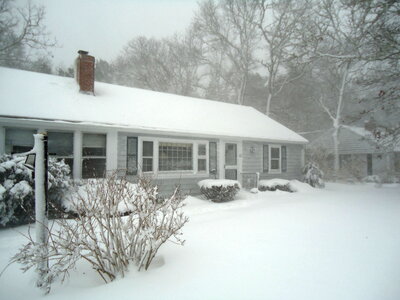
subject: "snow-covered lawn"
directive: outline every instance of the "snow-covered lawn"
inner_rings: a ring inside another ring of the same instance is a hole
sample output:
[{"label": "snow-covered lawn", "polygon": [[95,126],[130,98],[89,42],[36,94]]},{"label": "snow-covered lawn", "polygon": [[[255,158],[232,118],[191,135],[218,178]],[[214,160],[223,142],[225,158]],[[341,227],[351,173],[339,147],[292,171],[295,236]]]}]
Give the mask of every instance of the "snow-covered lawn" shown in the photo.
[{"label": "snow-covered lawn", "polygon": [[[56,285],[45,299],[180,299],[184,300],[197,299],[230,299],[325,299],[395,300],[400,299],[400,186],[396,185],[377,188],[372,185],[348,185],[330,183],[324,190],[304,191],[297,193],[277,192],[262,192],[255,194],[240,192],[235,201],[224,203],[215,203],[189,196],[185,210],[191,221],[183,228],[187,244],[182,247],[169,243],[163,247],[150,270],[141,272],[131,271],[126,277],[105,285],[97,274],[89,266],[82,263],[64,285]],[[43,299],[41,293],[34,285],[34,272],[20,273],[18,265],[11,265],[0,278],[0,299]],[[9,230],[0,230],[0,269],[6,265],[9,258],[25,240],[15,231],[27,232],[27,226]]]}]

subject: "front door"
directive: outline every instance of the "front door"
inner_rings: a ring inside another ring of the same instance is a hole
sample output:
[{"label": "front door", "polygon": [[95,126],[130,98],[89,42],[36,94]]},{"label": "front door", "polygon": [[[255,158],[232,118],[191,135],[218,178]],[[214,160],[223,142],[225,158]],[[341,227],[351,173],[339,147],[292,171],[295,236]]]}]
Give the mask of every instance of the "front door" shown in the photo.
[{"label": "front door", "polygon": [[226,143],[225,146],[225,179],[228,179],[237,180],[238,165],[238,161],[237,156],[238,158],[237,144],[235,143]]}]

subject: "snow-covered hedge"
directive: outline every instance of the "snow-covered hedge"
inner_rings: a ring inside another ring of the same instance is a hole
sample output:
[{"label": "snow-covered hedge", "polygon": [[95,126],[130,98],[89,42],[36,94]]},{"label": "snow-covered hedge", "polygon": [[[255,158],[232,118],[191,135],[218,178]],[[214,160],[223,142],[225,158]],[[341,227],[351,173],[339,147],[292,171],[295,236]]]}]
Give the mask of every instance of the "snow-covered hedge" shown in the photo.
[{"label": "snow-covered hedge", "polygon": [[[89,181],[78,195],[74,195],[79,201],[72,201],[71,205],[79,205],[73,209],[78,213],[74,220],[59,219],[55,221],[58,225],[49,227],[48,251],[49,267],[44,278],[37,284],[49,292],[51,285],[57,278],[63,280],[70,270],[74,269],[77,262],[83,260],[88,261],[105,282],[113,281],[117,276],[123,277],[131,266],[136,266],[139,271],[143,269],[147,270],[159,249],[167,240],[174,238],[174,243],[183,245],[184,241],[180,238],[182,234],[181,229],[188,220],[181,210],[183,203],[183,198],[178,187],[169,198],[160,198],[157,187],[147,178],[139,178],[137,185],[133,185],[123,178],[119,178],[114,174],[101,181],[97,180]],[[40,247],[34,240],[30,239],[26,245],[13,257],[12,261],[22,264],[25,271],[35,266],[43,253]],[[131,212],[126,216],[121,216],[121,200]]]},{"label": "snow-covered hedge", "polygon": [[313,187],[323,188],[325,185],[323,179],[324,174],[320,169],[316,163],[312,162],[308,162],[304,167],[303,169],[304,181]]},{"label": "snow-covered hedge", "polygon": [[217,179],[206,179],[198,182],[198,186],[200,187],[200,191],[206,196],[206,198],[215,202],[221,202],[233,200],[235,196],[241,187],[239,182],[235,180]]},{"label": "snow-covered hedge", "polygon": [[[24,224],[33,221],[34,211],[34,182],[32,176],[32,171],[24,165],[25,157],[14,157],[10,155],[2,155],[0,158],[0,226]],[[48,194],[52,215],[61,208],[61,200],[66,190],[70,187],[69,166],[62,161],[58,161],[50,157],[49,162],[48,187],[49,187]]]},{"label": "snow-covered hedge", "polygon": [[314,189],[308,185],[297,180],[290,180],[275,178],[276,179],[264,180],[259,181],[258,188],[259,191],[274,191],[279,190],[289,192],[306,192],[311,191]]},{"label": "snow-covered hedge", "polygon": [[259,191],[273,191],[280,190],[289,192],[293,192],[290,187],[290,183],[289,180],[288,180],[276,178],[275,179],[265,180],[260,180],[258,184],[258,187]]}]

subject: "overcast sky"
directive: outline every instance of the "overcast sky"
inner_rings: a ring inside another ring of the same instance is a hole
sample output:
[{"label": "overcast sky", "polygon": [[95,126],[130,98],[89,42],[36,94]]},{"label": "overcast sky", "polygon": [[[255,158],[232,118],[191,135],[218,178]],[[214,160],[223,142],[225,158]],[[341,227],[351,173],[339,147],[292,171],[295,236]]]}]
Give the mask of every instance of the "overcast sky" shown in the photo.
[{"label": "overcast sky", "polygon": [[44,4],[46,11],[45,23],[49,32],[56,37],[60,47],[52,50],[54,57],[54,64],[68,66],[72,64],[79,49],[86,50],[96,57],[109,60],[117,56],[124,45],[133,37],[141,35],[148,37],[162,37],[171,35],[176,32],[183,32],[189,25],[197,5],[197,0],[67,0],[36,0],[32,3]]}]

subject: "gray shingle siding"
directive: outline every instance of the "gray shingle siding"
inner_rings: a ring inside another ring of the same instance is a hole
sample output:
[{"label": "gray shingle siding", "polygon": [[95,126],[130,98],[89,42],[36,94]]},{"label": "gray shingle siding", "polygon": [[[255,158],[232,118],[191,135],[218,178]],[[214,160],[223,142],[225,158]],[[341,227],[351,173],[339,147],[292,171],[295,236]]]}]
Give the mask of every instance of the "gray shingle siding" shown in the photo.
[{"label": "gray shingle siding", "polygon": [[[261,143],[257,142],[245,141],[243,144],[243,173],[253,173],[260,172],[260,179],[270,179],[274,178],[293,179],[301,179],[302,162],[303,161],[302,154],[303,145],[287,144],[279,144],[282,146],[286,146],[287,150],[287,171],[277,174],[263,173],[263,145],[266,145],[268,143]],[[254,146],[254,152],[249,151]]]}]

